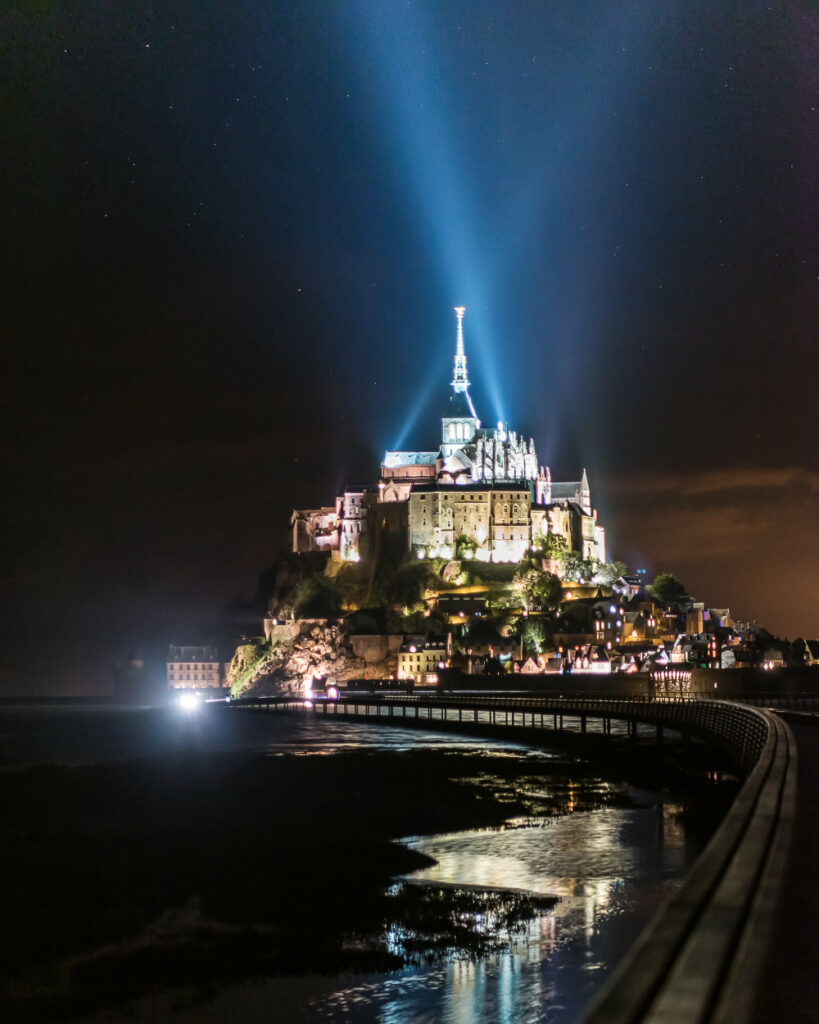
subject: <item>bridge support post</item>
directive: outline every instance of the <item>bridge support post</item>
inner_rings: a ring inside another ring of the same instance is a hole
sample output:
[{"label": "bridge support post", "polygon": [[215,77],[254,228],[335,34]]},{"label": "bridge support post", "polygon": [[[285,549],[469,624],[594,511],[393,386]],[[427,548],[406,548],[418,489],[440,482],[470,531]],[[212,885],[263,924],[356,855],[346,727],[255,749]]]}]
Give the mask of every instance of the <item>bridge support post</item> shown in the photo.
[{"label": "bridge support post", "polygon": [[580,716],[581,727],[581,731],[584,735],[587,730],[587,724],[585,715]]}]

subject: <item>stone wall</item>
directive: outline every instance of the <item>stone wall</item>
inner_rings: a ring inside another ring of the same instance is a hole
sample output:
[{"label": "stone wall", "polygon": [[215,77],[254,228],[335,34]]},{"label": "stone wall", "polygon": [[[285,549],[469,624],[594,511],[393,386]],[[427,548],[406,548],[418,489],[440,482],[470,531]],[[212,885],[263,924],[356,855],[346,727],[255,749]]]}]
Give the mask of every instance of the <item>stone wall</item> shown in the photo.
[{"label": "stone wall", "polygon": [[266,640],[272,640],[277,643],[290,643],[299,635],[300,629],[299,620],[291,620],[283,622],[277,622],[272,618],[264,618],[264,635]]},{"label": "stone wall", "polygon": [[373,635],[356,635],[349,638],[350,644],[356,657],[362,659],[369,664],[383,661],[391,655],[396,655],[401,645],[403,639],[402,635],[375,634]]}]

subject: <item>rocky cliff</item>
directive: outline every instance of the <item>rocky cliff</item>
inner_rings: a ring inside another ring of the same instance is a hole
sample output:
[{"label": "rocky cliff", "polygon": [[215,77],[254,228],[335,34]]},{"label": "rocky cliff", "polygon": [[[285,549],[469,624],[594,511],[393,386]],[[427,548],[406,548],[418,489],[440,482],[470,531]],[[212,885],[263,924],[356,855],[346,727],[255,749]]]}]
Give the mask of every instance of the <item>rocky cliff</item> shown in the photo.
[{"label": "rocky cliff", "polygon": [[302,693],[312,677],[339,681],[368,678],[385,678],[396,673],[400,637],[348,637],[340,626],[317,620],[301,620],[297,634],[290,639],[261,641],[237,647],[228,675],[232,696],[266,695]]}]

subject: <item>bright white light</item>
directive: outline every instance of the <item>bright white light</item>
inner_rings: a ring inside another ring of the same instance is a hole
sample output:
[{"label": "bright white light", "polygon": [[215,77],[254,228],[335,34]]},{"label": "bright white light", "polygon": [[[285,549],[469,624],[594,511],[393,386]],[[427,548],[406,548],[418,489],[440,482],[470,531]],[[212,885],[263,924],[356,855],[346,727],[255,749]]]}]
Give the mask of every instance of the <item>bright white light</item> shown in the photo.
[{"label": "bright white light", "polygon": [[187,712],[198,710],[201,699],[196,693],[182,693],[177,699],[177,704],[180,709]]},{"label": "bright white light", "polygon": [[339,696],[339,692],[337,686],[332,685],[327,688],[326,694],[328,698],[332,700],[337,700]]},{"label": "bright white light", "polygon": [[307,698],[304,702],[304,707],[309,709],[313,707],[313,701],[308,699]]}]

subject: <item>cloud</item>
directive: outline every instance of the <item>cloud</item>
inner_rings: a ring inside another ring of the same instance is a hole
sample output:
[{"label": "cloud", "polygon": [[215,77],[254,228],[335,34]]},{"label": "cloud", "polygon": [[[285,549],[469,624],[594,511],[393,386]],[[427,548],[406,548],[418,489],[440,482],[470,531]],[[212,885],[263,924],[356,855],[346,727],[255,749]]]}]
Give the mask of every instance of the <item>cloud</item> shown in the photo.
[{"label": "cloud", "polygon": [[819,578],[819,474],[798,466],[771,468],[745,467],[680,474],[647,474],[600,485],[608,500],[605,521],[612,546],[612,555],[656,571],[667,569],[676,572],[697,596],[720,605],[730,605],[740,616],[758,618],[783,635],[817,635],[816,582]]},{"label": "cloud", "polygon": [[645,508],[627,513],[629,520],[638,524],[636,532],[642,548],[659,560],[675,562],[680,559],[690,562],[706,559],[727,559],[738,554],[771,549],[776,543],[775,528],[768,513],[762,509],[751,510],[731,504],[718,504],[698,508],[682,507]]},{"label": "cloud", "polygon": [[610,481],[605,490],[612,494],[655,496],[671,494],[678,498],[690,497],[727,492],[783,492],[819,495],[819,473],[797,466],[775,468],[743,467],[710,470],[685,474],[645,474],[634,477]]}]

